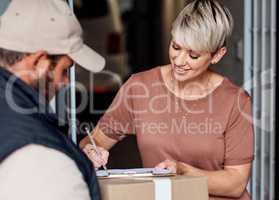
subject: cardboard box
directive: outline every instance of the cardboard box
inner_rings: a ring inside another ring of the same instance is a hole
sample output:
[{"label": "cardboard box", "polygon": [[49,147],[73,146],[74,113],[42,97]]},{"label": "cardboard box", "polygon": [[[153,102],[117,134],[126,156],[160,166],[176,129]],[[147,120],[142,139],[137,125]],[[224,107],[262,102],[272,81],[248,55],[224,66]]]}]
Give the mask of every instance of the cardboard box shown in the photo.
[{"label": "cardboard box", "polygon": [[102,200],[189,200],[208,200],[208,196],[207,179],[204,177],[175,176],[174,176],[173,177],[159,178],[160,177],[144,178],[124,178],[102,179],[99,180],[102,196]]}]

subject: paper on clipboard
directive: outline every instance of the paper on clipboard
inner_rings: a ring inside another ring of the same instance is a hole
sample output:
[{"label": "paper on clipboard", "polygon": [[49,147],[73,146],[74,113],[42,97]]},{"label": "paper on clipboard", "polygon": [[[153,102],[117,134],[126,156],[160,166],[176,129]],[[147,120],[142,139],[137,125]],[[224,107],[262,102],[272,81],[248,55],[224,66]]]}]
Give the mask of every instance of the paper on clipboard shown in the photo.
[{"label": "paper on clipboard", "polygon": [[116,178],[133,176],[137,177],[154,176],[170,176],[174,175],[171,170],[167,169],[148,168],[134,168],[132,169],[110,169],[106,171],[107,170],[100,170],[96,171],[97,177],[101,177]]}]

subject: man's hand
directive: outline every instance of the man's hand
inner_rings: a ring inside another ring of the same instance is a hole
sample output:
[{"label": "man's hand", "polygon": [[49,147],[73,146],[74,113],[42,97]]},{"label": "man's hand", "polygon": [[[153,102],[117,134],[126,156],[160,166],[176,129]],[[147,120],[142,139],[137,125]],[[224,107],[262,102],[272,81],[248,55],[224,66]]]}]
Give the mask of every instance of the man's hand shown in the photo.
[{"label": "man's hand", "polygon": [[[95,169],[107,164],[109,155],[109,152],[103,148],[101,147],[97,147],[97,149],[94,148],[93,145],[89,144],[87,144],[83,149],[84,152],[92,162],[94,165]],[[98,153],[96,152],[97,150],[98,152]]]}]

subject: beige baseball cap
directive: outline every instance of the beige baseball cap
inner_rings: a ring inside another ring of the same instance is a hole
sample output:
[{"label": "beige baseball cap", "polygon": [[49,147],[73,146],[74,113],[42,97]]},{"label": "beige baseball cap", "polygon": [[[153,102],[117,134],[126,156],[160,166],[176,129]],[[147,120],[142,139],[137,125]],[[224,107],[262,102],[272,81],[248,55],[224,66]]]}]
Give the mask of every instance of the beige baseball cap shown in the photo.
[{"label": "beige baseball cap", "polygon": [[6,11],[0,18],[0,47],[6,49],[15,51],[32,53],[41,50],[47,51],[49,55],[58,54],[65,54],[67,55],[78,64],[88,70],[94,72],[99,72],[104,68],[105,62],[104,58],[92,49],[83,43],[82,34],[82,29],[77,19],[67,3],[63,0],[12,0]]}]

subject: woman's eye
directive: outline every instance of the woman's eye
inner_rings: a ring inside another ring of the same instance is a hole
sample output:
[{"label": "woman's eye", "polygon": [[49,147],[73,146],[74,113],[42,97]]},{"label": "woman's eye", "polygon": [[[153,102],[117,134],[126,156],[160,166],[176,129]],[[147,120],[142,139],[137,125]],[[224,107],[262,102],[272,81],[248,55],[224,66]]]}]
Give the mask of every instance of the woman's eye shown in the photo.
[{"label": "woman's eye", "polygon": [[178,45],[174,44],[172,46],[173,49],[177,50],[181,49],[180,48]]},{"label": "woman's eye", "polygon": [[197,55],[191,55],[190,53],[190,58],[194,59],[198,59],[200,57]]}]

